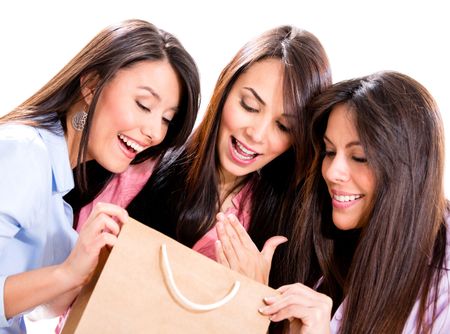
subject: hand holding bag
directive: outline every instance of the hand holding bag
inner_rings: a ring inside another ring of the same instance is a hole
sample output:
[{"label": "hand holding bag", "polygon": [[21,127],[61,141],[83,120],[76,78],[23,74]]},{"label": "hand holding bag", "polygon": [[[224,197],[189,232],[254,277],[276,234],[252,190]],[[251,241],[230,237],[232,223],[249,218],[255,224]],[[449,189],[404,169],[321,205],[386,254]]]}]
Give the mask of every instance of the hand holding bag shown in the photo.
[{"label": "hand holding bag", "polygon": [[[258,308],[264,306],[263,297],[273,295],[277,293],[274,289],[254,281],[221,265],[162,234],[134,220],[123,226],[116,244],[112,250],[98,278],[85,287],[75,302],[63,329],[63,334],[76,333],[219,333],[266,333],[270,320],[258,312]],[[102,267],[100,262],[98,270]]]}]

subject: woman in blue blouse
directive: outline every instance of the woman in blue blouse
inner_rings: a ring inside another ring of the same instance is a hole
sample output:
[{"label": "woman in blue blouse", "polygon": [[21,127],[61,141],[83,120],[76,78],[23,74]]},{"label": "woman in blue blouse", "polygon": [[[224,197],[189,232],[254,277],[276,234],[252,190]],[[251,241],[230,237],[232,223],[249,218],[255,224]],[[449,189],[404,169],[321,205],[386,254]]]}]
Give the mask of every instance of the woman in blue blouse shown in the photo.
[{"label": "woman in blue blouse", "polygon": [[199,95],[199,75],[194,61],[176,38],[147,22],[139,20],[128,20],[103,30],[53,78],[39,91],[10,113],[0,118],[0,333],[17,333],[26,331],[22,315],[40,304],[46,304],[53,315],[65,310],[84,284],[88,282],[97,263],[100,250],[106,245],[113,246],[121,226],[128,219],[126,211],[114,205],[102,203],[96,206],[78,238],[72,227],[73,221],[72,209],[62,197],[75,186],[72,169],[76,168],[75,182],[86,192],[89,188],[85,173],[85,162],[95,160],[108,171],[115,173],[124,171],[131,162],[140,161],[184,142],[191,131],[197,114]]}]

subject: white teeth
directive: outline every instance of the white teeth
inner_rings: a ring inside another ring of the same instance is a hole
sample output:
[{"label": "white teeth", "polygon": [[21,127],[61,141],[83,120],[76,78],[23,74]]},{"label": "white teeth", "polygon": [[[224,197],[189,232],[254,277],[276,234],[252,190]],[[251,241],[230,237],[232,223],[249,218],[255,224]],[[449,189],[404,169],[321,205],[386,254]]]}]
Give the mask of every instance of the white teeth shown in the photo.
[{"label": "white teeth", "polygon": [[333,199],[334,199],[340,202],[346,202],[353,201],[362,197],[362,195],[333,195]]},{"label": "white teeth", "polygon": [[130,138],[123,136],[125,135],[119,134],[118,137],[128,146],[132,148],[138,153],[142,152],[144,149],[144,147],[131,140]]},{"label": "white teeth", "polygon": [[236,144],[241,151],[246,154],[251,155],[255,155],[258,154],[254,152],[250,150],[249,150],[245,147],[237,140],[236,139]]},{"label": "white teeth", "polygon": [[254,158],[253,154],[252,156],[245,156],[241,154],[236,150],[234,148],[234,152],[237,157],[241,160],[250,160]]}]

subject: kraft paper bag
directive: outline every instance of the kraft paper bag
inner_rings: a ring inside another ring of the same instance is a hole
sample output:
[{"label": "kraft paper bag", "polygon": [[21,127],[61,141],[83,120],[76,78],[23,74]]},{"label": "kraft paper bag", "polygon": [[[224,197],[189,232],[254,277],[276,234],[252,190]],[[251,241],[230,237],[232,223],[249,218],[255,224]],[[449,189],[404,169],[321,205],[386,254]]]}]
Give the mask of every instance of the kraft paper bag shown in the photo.
[{"label": "kraft paper bag", "polygon": [[106,255],[99,264],[97,272],[90,284],[84,288],[72,307],[62,333],[159,333],[240,333],[266,333],[270,322],[268,318],[258,313],[258,308],[264,306],[263,297],[273,295],[277,293],[274,289],[254,281],[221,265],[166,236],[134,220],[123,226],[116,244],[105,262]]}]

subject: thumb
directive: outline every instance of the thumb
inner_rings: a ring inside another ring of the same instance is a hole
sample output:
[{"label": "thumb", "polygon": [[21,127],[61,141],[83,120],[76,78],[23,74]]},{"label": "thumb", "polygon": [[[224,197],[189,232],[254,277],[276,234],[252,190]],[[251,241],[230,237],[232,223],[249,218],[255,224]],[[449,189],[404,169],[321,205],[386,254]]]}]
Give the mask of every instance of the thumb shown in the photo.
[{"label": "thumb", "polygon": [[271,264],[272,258],[277,247],[288,240],[286,237],[282,236],[275,236],[270,238],[265,242],[265,243],[261,252],[262,255],[265,260],[270,264]]}]

